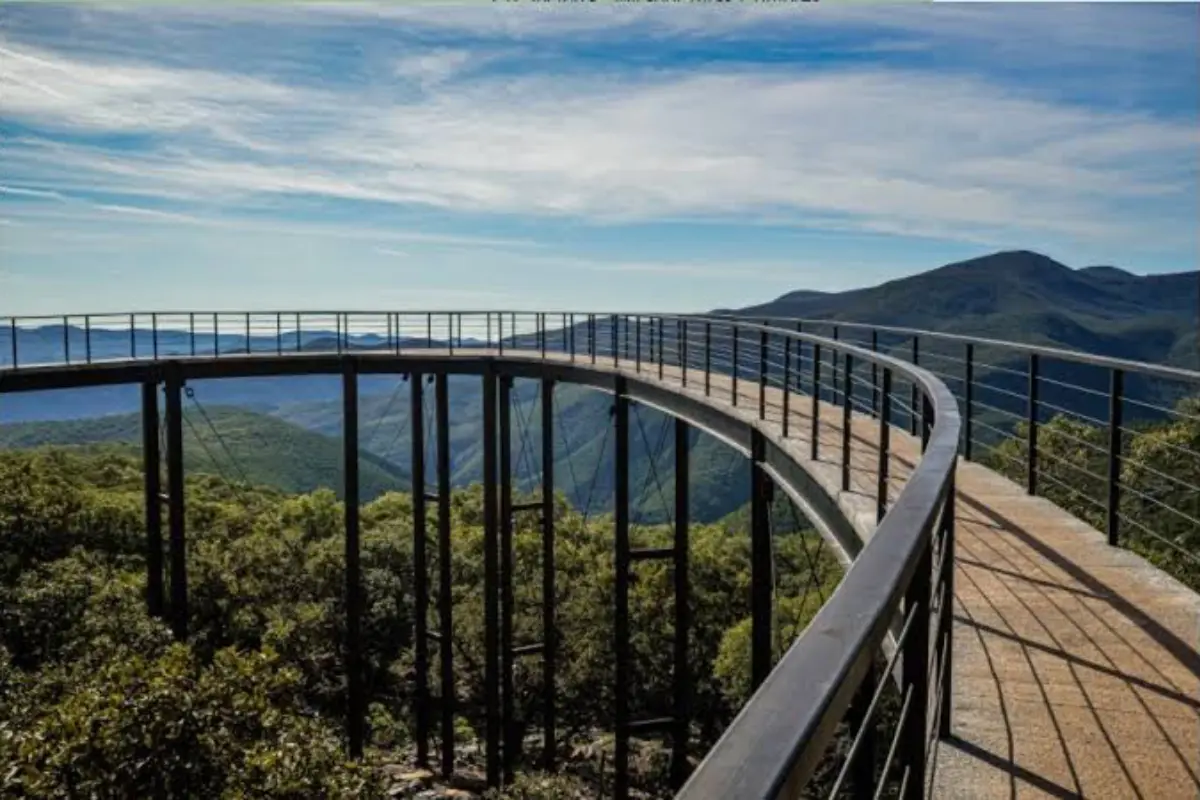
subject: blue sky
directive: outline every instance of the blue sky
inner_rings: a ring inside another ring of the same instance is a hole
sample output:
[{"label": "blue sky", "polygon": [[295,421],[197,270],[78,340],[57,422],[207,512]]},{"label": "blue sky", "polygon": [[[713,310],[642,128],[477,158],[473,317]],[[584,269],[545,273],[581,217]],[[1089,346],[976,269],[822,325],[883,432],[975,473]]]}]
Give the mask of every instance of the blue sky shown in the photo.
[{"label": "blue sky", "polygon": [[357,309],[483,308],[696,310],[761,301],[798,288],[833,290],[869,285],[998,249],[1034,248],[1075,267],[1107,262],[1141,273],[1197,269],[1200,207],[1200,16],[1195,4],[790,5],[781,7],[303,5],[196,8],[151,4],[118,8],[0,5],[0,315],[146,309],[336,308]]}]

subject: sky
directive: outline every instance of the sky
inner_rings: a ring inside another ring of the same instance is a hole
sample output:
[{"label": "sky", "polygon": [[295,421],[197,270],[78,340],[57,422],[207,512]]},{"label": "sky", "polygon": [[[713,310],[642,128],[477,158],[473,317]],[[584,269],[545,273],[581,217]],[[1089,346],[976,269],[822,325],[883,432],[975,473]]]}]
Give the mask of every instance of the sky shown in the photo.
[{"label": "sky", "polygon": [[50,314],[140,310],[326,309],[373,310],[479,309],[696,311],[761,302],[795,289],[840,290],[875,284],[1001,249],[1035,249],[1074,267],[1110,263],[1140,274],[1194,270],[1200,258],[1200,6],[1144,4],[788,4],[780,6],[597,5],[194,5],[147,3],[116,7],[0,3],[0,314]]}]

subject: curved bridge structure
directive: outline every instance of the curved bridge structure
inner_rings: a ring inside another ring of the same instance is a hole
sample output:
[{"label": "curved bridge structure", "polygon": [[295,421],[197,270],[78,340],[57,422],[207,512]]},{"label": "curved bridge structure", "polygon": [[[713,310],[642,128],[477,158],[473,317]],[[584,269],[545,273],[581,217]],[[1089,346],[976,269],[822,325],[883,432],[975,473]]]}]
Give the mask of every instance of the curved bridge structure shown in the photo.
[{"label": "curved bridge structure", "polygon": [[[365,703],[360,664],[363,593],[359,571],[359,376],[406,374],[415,405],[432,384],[436,410],[434,431],[412,414],[414,528],[423,532],[428,505],[438,507],[438,547],[449,552],[448,375],[476,375],[483,387],[487,779],[498,786],[511,774],[510,694],[514,659],[536,655],[548,680],[542,725],[546,764],[555,762],[555,642],[553,469],[542,484],[543,642],[519,648],[512,640],[512,495],[509,402],[514,378],[543,381],[543,457],[553,463],[553,385],[577,382],[611,394],[614,447],[614,603],[615,795],[627,797],[631,738],[662,736],[672,744],[672,776],[683,798],[807,797],[820,769],[830,796],[1184,798],[1200,792],[1200,597],[1122,543],[1163,564],[1194,557],[1178,527],[1156,532],[1130,510],[1130,439],[1141,434],[1139,416],[1173,417],[1163,398],[1200,393],[1200,373],[1002,342],[841,323],[672,315],[452,312],[167,313],[0,319],[0,404],[8,393],[119,384],[141,385],[147,463],[167,468],[146,470],[148,605],[184,639],[188,634],[182,399],[190,380],[322,374],[341,376],[344,404],[348,747],[362,753]],[[690,722],[687,432],[694,427],[713,434],[751,459],[752,698],[697,767],[685,759]],[[784,491],[837,549],[847,568],[841,584],[780,660],[772,658],[772,556],[768,512],[774,487]],[[675,589],[672,715],[638,720],[630,714],[630,582],[641,560],[671,560]],[[638,549],[630,545],[629,408],[636,403],[662,410],[676,419],[674,543],[670,548]],[[449,584],[449,568],[428,576],[424,534],[414,538],[417,755],[448,773],[454,766],[453,707],[429,703],[431,682],[454,696],[449,605],[437,609],[438,631],[425,629],[431,580]],[[1063,433],[1047,421],[1057,412],[1090,419],[1103,430],[1097,513],[1083,520],[1046,484],[1057,475],[1042,437]],[[1186,532],[1200,533],[1200,522],[1176,494],[1146,497],[1177,515]],[[425,493],[424,437],[439,440],[435,494]],[[1007,476],[976,461],[985,446],[1017,462]],[[894,687],[900,706],[894,721],[882,725],[880,697]],[[1185,442],[1175,442],[1182,459],[1200,459]]]}]

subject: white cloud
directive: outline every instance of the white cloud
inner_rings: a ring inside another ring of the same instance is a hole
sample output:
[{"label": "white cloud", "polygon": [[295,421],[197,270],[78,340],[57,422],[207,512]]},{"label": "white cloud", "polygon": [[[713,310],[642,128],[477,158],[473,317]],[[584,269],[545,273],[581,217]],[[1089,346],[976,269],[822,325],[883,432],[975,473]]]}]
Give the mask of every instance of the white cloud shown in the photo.
[{"label": "white cloud", "polygon": [[[426,86],[421,96],[398,98],[383,85],[333,91],[285,86],[221,72],[75,59],[32,47],[0,47],[0,113],[21,120],[97,133],[139,131],[154,134],[159,148],[142,153],[14,140],[0,159],[5,174],[50,194],[78,188],[233,205],[299,197],[355,200],[485,213],[556,216],[618,222],[688,217],[824,217],[854,229],[921,234],[971,241],[1050,235],[1116,241],[1177,236],[1194,196],[1198,132],[1193,124],[1134,113],[1104,112],[1020,95],[976,78],[876,70],[784,74],[773,70],[651,74],[527,75],[444,82],[471,60],[466,50],[426,50],[396,64],[398,72]],[[966,17],[951,13],[895,18],[956,29]],[[1152,213],[1129,215],[1126,203],[1157,203]]]},{"label": "white cloud", "polygon": [[404,55],[395,62],[394,67],[395,73],[402,78],[413,81],[424,89],[431,89],[463,70],[466,66],[474,61],[471,53],[467,50],[447,48],[437,48]]}]

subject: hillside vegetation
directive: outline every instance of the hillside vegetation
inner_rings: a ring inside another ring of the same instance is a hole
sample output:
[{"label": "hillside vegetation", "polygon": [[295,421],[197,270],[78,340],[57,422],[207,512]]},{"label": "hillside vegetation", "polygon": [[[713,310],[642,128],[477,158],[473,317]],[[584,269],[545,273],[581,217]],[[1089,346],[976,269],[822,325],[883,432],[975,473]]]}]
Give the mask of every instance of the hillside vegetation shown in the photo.
[{"label": "hillside vegetation", "polygon": [[[223,475],[232,482],[269,487],[286,492],[307,492],[326,486],[341,492],[343,455],[339,424],[336,436],[324,435],[267,415],[230,407],[210,407],[201,412],[196,408],[185,410],[184,437],[185,470]],[[89,419],[0,425],[0,449],[25,449],[51,445],[106,449],[141,457],[142,421],[139,413]],[[369,453],[361,456],[360,479],[362,498],[370,500],[387,491],[410,487],[407,472]]]},{"label": "hillside vegetation", "polygon": [[[190,641],[174,644],[164,623],[146,615],[141,466],[121,453],[43,448],[0,455],[0,795],[24,797],[382,797],[393,788],[390,776],[412,764],[412,518],[407,494],[385,494],[362,508],[365,668],[370,704],[368,757],[359,765],[343,756],[343,509],[329,490],[291,496],[253,487],[234,490],[217,476],[192,474],[187,484]],[[512,798],[594,796],[611,782],[612,670],[612,520],[584,518],[561,497],[556,508],[560,656],[558,690],[564,775],[541,790],[531,778]],[[691,753],[699,757],[746,699],[749,686],[749,544],[747,535],[723,524],[692,527],[690,579],[693,593],[690,663],[696,677]],[[472,745],[483,730],[482,498],[478,486],[455,493],[452,503],[454,639],[457,727],[467,770],[479,764]],[[669,710],[672,584],[666,563],[642,563],[631,589],[634,717],[657,716]],[[782,652],[836,585],[841,571],[820,538],[804,531],[776,537],[776,655]],[[518,518],[515,546],[515,630],[518,643],[540,640],[540,529],[528,518]],[[541,671],[523,662],[516,672],[516,708],[521,727],[535,734],[541,700]],[[635,749],[635,785],[656,796],[665,793],[665,755],[659,744],[639,741]],[[666,545],[671,535],[666,527],[636,527],[632,535],[636,545]],[[426,533],[437,574],[433,518]],[[434,581],[430,624],[439,598]],[[521,759],[531,769],[535,753]]]}]

